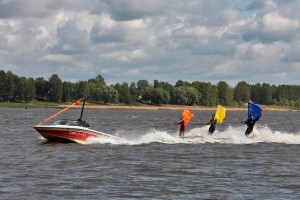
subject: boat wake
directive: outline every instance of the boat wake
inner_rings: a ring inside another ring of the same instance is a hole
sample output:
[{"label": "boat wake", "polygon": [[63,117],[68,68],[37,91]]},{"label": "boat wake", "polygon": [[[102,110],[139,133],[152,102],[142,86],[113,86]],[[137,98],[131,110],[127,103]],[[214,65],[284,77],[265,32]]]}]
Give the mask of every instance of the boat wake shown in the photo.
[{"label": "boat wake", "polygon": [[300,133],[286,133],[277,131],[273,131],[266,126],[262,127],[256,127],[252,133],[247,137],[244,135],[245,127],[233,127],[229,126],[225,131],[218,131],[217,129],[213,135],[208,135],[208,126],[200,128],[195,128],[190,130],[185,133],[185,137],[179,137],[177,132],[172,133],[165,131],[152,130],[138,136],[123,133],[117,136],[124,138],[122,140],[111,138],[93,138],[87,141],[91,144],[97,144],[99,143],[104,144],[127,145],[137,145],[153,143],[178,144],[180,143],[185,144],[218,143],[223,144],[241,144],[264,143],[275,143],[296,144],[300,144]]}]

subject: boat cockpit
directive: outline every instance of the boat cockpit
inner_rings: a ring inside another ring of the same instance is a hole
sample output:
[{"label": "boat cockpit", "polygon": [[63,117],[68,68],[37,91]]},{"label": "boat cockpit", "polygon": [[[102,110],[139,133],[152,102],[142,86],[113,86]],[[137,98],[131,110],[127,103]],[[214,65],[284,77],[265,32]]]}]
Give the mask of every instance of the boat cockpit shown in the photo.
[{"label": "boat cockpit", "polygon": [[75,120],[63,119],[59,119],[61,120],[57,120],[52,123],[52,125],[63,125],[74,126],[89,127],[89,123],[87,121],[79,120]]}]

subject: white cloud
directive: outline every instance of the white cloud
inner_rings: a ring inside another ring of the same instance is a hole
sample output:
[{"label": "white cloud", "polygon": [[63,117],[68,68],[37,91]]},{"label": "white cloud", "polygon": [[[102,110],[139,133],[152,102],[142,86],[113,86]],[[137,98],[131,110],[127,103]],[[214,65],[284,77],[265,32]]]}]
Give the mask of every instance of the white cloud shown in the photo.
[{"label": "white cloud", "polygon": [[283,57],[287,47],[286,43],[278,42],[270,44],[256,43],[243,43],[245,44],[239,46],[238,49],[239,55],[241,58],[242,59],[248,60],[259,59],[279,59]]},{"label": "white cloud", "polygon": [[299,20],[294,19],[290,19],[282,16],[276,12],[272,12],[263,16],[262,21],[264,28],[265,31],[268,32],[280,32],[293,31],[298,29],[299,27]]},{"label": "white cloud", "polygon": [[169,2],[168,0],[160,1],[162,0],[143,0],[137,1],[123,0],[119,0],[117,1],[106,1],[106,5],[112,16],[118,20],[130,20],[142,18],[146,16],[152,16],[157,14],[163,12],[163,8],[167,8],[166,7]]},{"label": "white cloud", "polygon": [[300,50],[300,40],[294,42],[292,42],[294,43],[288,46],[286,51],[284,52],[284,56],[282,58],[283,61],[290,63],[296,63],[300,64],[300,58],[299,54]]},{"label": "white cloud", "polygon": [[300,27],[300,3],[296,1],[266,0],[259,1],[255,0],[245,2],[241,0],[235,2],[214,0],[206,1],[199,1],[195,0],[185,1],[176,0],[172,1],[150,0],[133,1],[127,0],[79,1],[67,0],[63,2],[55,0],[36,1],[30,0],[25,3],[13,1],[0,1],[0,55],[1,69],[11,70],[18,75],[35,77],[42,76],[49,76],[54,73],[59,74],[62,79],[73,80],[85,80],[96,77],[101,72],[108,83],[137,81],[139,79],[146,79],[150,80],[158,79],[174,83],[178,80],[196,80],[217,82],[222,79],[233,84],[242,79],[251,82],[290,83],[299,83]]},{"label": "white cloud", "polygon": [[146,54],[142,49],[137,49],[133,51],[132,52],[130,56],[130,57],[134,59],[141,59],[146,58],[147,55]]},{"label": "white cloud", "polygon": [[40,59],[39,57],[39,61],[43,61],[58,62],[73,62],[74,60],[71,56],[65,55],[45,55],[46,56],[42,56]]},{"label": "white cloud", "polygon": [[41,39],[50,38],[50,33],[45,27],[41,26],[39,28],[38,26],[37,33],[37,39]]},{"label": "white cloud", "polygon": [[137,68],[133,68],[135,69],[131,69],[127,72],[124,73],[131,76],[136,76],[140,74],[140,70]]},{"label": "white cloud", "polygon": [[178,33],[178,35],[187,37],[191,36],[200,37],[204,36],[208,36],[210,32],[207,28],[208,27],[198,26],[200,27],[187,28],[183,28],[181,31],[179,28]]}]

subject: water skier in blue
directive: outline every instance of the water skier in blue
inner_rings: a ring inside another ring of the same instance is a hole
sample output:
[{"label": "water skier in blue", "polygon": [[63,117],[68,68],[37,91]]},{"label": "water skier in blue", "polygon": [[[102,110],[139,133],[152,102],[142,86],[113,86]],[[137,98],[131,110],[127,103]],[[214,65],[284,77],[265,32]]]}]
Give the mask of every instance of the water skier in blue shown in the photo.
[{"label": "water skier in blue", "polygon": [[255,123],[260,119],[261,115],[260,115],[256,118],[254,119],[253,115],[251,114],[249,118],[247,120],[240,122],[243,123],[247,124],[247,128],[245,134],[247,136],[252,133]]}]

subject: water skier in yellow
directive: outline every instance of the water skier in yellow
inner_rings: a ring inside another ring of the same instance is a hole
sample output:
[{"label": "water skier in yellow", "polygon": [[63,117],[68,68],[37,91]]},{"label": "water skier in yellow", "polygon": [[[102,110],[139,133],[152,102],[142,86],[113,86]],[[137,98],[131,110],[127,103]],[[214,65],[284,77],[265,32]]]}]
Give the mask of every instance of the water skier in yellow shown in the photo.
[{"label": "water skier in yellow", "polygon": [[215,114],[212,114],[212,118],[211,119],[206,125],[210,125],[209,130],[209,134],[213,134],[214,133],[217,121],[215,118]]},{"label": "water skier in yellow", "polygon": [[211,118],[210,122],[209,122],[205,125],[210,125],[209,129],[209,133],[210,135],[214,133],[216,126],[217,121],[220,125],[225,117],[226,113],[226,108],[222,106],[218,105],[216,112],[216,114],[212,114],[212,118]]}]

